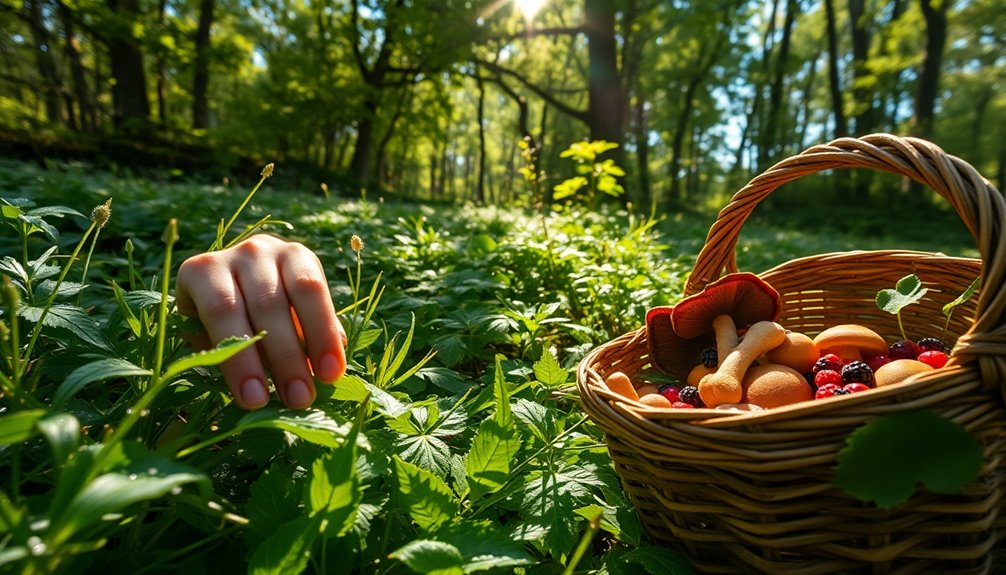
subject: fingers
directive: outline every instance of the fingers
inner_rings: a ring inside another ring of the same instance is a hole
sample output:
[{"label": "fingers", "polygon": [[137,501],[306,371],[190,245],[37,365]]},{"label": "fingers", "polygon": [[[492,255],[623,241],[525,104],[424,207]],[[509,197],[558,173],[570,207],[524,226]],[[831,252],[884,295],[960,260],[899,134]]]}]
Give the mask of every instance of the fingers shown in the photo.
[{"label": "fingers", "polygon": [[[245,312],[245,301],[229,267],[212,258],[198,256],[183,263],[179,271],[176,299],[179,310],[182,314],[198,316],[206,328],[210,339],[214,345],[229,337],[247,337],[255,332]],[[255,346],[250,346],[234,356],[220,366],[221,372],[228,387],[238,403],[245,409],[254,409],[267,405],[269,397],[262,361]]]},{"label": "fingers", "polygon": [[345,333],[336,315],[322,267],[316,256],[306,248],[291,251],[283,260],[281,270],[283,286],[290,299],[299,321],[315,375],[323,381],[331,383],[342,376],[346,370],[345,345]]},{"label": "fingers", "polygon": [[181,314],[200,318],[213,345],[228,337],[249,336],[260,331],[268,332],[258,346],[246,349],[220,366],[221,372],[229,388],[241,406],[253,410],[268,403],[267,365],[281,400],[290,408],[308,407],[316,396],[312,375],[325,382],[331,382],[342,376],[346,368],[346,335],[336,315],[321,264],[313,252],[299,244],[260,234],[219,252],[195,256],[184,261],[177,276],[176,303]]}]

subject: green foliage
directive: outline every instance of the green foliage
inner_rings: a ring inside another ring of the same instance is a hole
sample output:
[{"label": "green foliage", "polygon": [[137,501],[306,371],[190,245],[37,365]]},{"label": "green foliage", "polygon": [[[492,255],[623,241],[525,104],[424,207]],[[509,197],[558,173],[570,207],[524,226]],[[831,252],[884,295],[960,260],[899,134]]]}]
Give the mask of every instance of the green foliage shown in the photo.
[{"label": "green foliage", "polygon": [[883,289],[878,292],[876,298],[876,304],[878,308],[889,313],[897,315],[900,330],[903,339],[907,339],[901,319],[901,310],[908,305],[919,302],[929,289],[923,287],[920,279],[914,273],[900,279],[897,283],[895,289]]},{"label": "green foliage", "polygon": [[885,415],[869,422],[848,436],[846,447],[840,452],[834,483],[859,499],[876,502],[879,507],[886,508],[894,507],[908,500],[919,482],[932,491],[943,493],[958,493],[976,479],[984,462],[982,448],[973,435],[959,425],[928,411],[915,411]]},{"label": "green foliage", "polygon": [[626,176],[625,171],[614,163],[611,158],[600,160],[599,156],[611,150],[618,148],[617,144],[601,140],[586,142],[575,142],[560,154],[560,158],[570,158],[576,165],[576,171],[579,175],[565,180],[553,187],[553,199],[558,200],[566,199],[575,195],[583,189],[587,187],[589,200],[592,204],[597,191],[617,198],[625,192],[618,179]]}]

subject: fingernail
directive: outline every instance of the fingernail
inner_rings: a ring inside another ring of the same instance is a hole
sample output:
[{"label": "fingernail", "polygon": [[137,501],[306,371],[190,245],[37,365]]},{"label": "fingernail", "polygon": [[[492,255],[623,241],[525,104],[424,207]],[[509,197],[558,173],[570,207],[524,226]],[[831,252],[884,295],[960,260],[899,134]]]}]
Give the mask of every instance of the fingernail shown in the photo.
[{"label": "fingernail", "polygon": [[242,401],[247,407],[252,408],[262,407],[269,402],[268,393],[263,383],[259,380],[255,378],[251,378],[244,381],[241,385],[240,391]]},{"label": "fingernail", "polygon": [[341,363],[335,355],[331,354],[327,354],[322,356],[320,364],[320,378],[327,382],[330,382],[334,380],[340,372],[342,367]]},{"label": "fingernail", "polygon": [[309,406],[313,401],[314,397],[312,391],[304,381],[298,379],[288,382],[285,394],[287,406],[294,408],[301,408]]}]

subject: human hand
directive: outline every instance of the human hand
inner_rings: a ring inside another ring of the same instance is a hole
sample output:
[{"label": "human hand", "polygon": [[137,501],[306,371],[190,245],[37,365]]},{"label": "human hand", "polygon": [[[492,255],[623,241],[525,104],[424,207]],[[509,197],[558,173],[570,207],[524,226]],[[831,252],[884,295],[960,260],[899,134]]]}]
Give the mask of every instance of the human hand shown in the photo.
[{"label": "human hand", "polygon": [[225,382],[239,405],[246,409],[260,408],[270,401],[265,372],[267,365],[280,398],[290,408],[305,408],[314,401],[316,393],[311,372],[323,382],[334,382],[346,372],[345,333],[336,315],[320,259],[304,245],[267,235],[255,235],[225,250],[192,256],[181,264],[176,283],[176,305],[182,315],[199,318],[207,332],[207,344],[214,345],[229,337],[251,336],[263,330],[268,333],[258,345],[246,348],[220,366]]}]

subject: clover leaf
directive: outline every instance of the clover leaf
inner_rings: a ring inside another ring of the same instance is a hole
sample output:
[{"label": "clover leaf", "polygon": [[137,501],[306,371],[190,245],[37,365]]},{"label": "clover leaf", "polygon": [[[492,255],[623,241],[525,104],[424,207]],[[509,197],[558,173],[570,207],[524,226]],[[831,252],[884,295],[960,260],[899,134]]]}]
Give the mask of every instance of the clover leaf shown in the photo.
[{"label": "clover leaf", "polygon": [[913,273],[900,279],[897,283],[895,289],[884,289],[879,291],[876,297],[876,304],[879,309],[897,315],[900,330],[903,339],[908,339],[905,333],[901,317],[901,310],[908,305],[918,302],[927,292],[928,288],[923,288],[921,280]]}]

